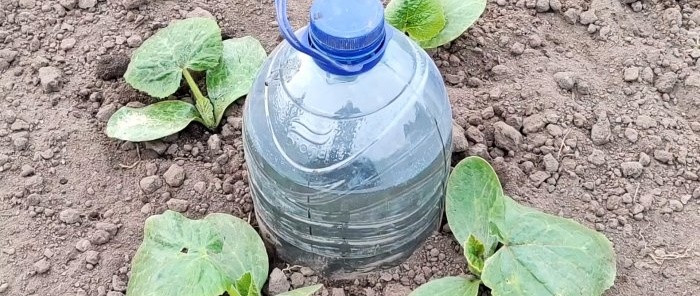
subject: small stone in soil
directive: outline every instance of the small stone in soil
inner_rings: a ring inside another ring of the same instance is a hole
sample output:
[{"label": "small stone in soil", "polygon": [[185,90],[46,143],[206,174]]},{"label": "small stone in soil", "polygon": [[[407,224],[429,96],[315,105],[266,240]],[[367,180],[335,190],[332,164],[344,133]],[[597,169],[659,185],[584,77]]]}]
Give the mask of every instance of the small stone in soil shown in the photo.
[{"label": "small stone in soil", "polygon": [[636,178],[640,176],[643,172],[643,165],[638,162],[635,161],[631,162],[625,162],[621,164],[621,166],[622,172],[625,177],[631,177]]},{"label": "small stone in soil", "polygon": [[271,273],[267,284],[266,293],[270,295],[275,295],[280,294],[286,292],[290,289],[290,284],[287,280],[287,278],[283,271],[276,267]]},{"label": "small stone in soil", "polygon": [[548,0],[537,0],[536,3],[536,11],[539,12],[545,12],[549,10],[550,10],[550,1]]},{"label": "small stone in soil", "polygon": [[162,182],[159,176],[149,176],[144,178],[139,182],[140,187],[142,191],[148,194],[153,193],[162,187]]},{"label": "small stone in soil", "polygon": [[60,48],[65,51],[67,51],[71,49],[75,46],[76,42],[76,39],[72,38],[66,38],[62,40],[60,44]]},{"label": "small stone in soil", "polygon": [[91,233],[88,238],[93,245],[102,245],[108,243],[111,238],[111,234],[108,232],[104,230],[100,230],[98,229]]},{"label": "small stone in soil", "polygon": [[135,48],[141,45],[143,41],[141,37],[138,35],[133,35],[126,39],[126,41],[128,46],[132,48]]},{"label": "small stone in soil", "polygon": [[342,288],[333,288],[332,291],[331,296],[344,296],[346,295],[344,289]]},{"label": "small stone in soil", "polygon": [[80,212],[74,209],[68,209],[62,210],[59,214],[59,219],[63,222],[67,224],[72,224],[76,223],[80,221]]},{"label": "small stone in soil", "polygon": [[149,203],[147,203],[143,205],[140,211],[142,214],[147,215],[147,216],[151,214],[152,210],[152,205]]},{"label": "small stone in soil", "polygon": [[510,50],[511,54],[516,55],[520,55],[524,52],[525,48],[525,45],[519,42],[515,42],[511,47]]},{"label": "small stone in soil", "polygon": [[20,176],[23,177],[28,177],[34,175],[35,171],[33,167],[29,165],[26,164],[22,166]]},{"label": "small stone in soil", "polygon": [[546,123],[544,118],[543,116],[539,114],[535,114],[527,117],[523,119],[523,132],[526,134],[534,133],[540,131],[544,127]]},{"label": "small stone in soil", "polygon": [[207,184],[203,181],[198,181],[194,186],[194,191],[199,194],[203,194],[205,193]]},{"label": "small stone in soil", "polygon": [[148,149],[152,150],[158,154],[159,155],[161,155],[165,153],[169,146],[169,145],[165,143],[162,141],[150,141],[145,143],[145,148]]},{"label": "small stone in soil", "polygon": [[686,205],[692,198],[692,196],[688,194],[681,196],[680,200],[683,205]]},{"label": "small stone in soil", "polygon": [[33,264],[35,270],[38,274],[42,274],[48,272],[50,268],[50,263],[47,259],[43,259]]},{"label": "small stone in soil", "polygon": [[130,60],[128,56],[124,55],[115,54],[113,55],[105,55],[100,58],[97,63],[96,68],[96,74],[98,79],[105,80],[111,80],[121,78],[127,70],[128,66]]},{"label": "small stone in soil", "polygon": [[389,284],[384,288],[383,293],[384,296],[405,296],[410,294],[411,293],[411,289],[407,287],[397,283],[391,283],[393,284]]},{"label": "small stone in soil", "polygon": [[125,292],[127,288],[127,283],[123,280],[117,275],[116,274],[112,276],[112,289],[116,291],[123,292]]},{"label": "small stone in soil", "polygon": [[624,132],[625,138],[629,141],[633,143],[637,142],[638,138],[638,133],[635,129],[631,128],[626,128]]},{"label": "small stone in soil", "polygon": [[169,169],[165,172],[163,176],[167,184],[173,187],[178,187],[182,185],[186,177],[186,175],[184,169],[180,166],[176,164],[172,164]]},{"label": "small stone in soil", "polygon": [[93,265],[97,265],[99,261],[100,257],[100,253],[96,251],[88,251],[87,253],[86,251],[86,256],[85,258],[86,262]]},{"label": "small stone in soil", "polygon": [[506,123],[501,121],[494,124],[494,134],[495,142],[496,146],[511,151],[518,151],[520,146],[522,143],[522,135],[514,128]]},{"label": "small stone in soil", "polygon": [[308,267],[302,267],[300,270],[301,274],[305,276],[305,277],[312,276],[315,274],[314,270]]},{"label": "small stone in soil", "polygon": [[670,200],[669,203],[669,207],[674,211],[679,212],[683,210],[683,205],[681,201],[677,200]]},{"label": "small stone in soil", "polygon": [[602,118],[597,121],[592,127],[591,132],[591,138],[592,142],[596,145],[603,145],[607,144],[610,140],[612,136],[611,128],[609,120],[606,118]]},{"label": "small stone in soil", "polygon": [[663,150],[655,150],[654,153],[654,158],[658,161],[664,163],[670,164],[672,162],[673,158],[673,154],[670,152]]},{"label": "small stone in soil", "polygon": [[537,187],[550,177],[550,175],[548,172],[542,171],[537,171],[535,172],[529,176],[530,180],[535,184],[533,185]]},{"label": "small stone in soil", "polygon": [[48,160],[54,157],[55,154],[51,148],[48,148],[40,153],[40,155],[44,160]]},{"label": "small stone in soil", "polygon": [[629,67],[624,70],[624,81],[629,82],[633,82],[638,80],[639,79],[640,71],[638,67]]},{"label": "small stone in soil", "polygon": [[635,121],[635,124],[642,129],[646,130],[647,129],[653,128],[657,126],[657,124],[656,120],[648,116],[644,115],[639,115]]},{"label": "small stone in soil", "polygon": [[112,223],[106,222],[98,222],[95,226],[96,229],[98,229],[106,231],[112,236],[116,235],[116,234],[118,231],[118,226]]},{"label": "small stone in soil", "polygon": [[452,150],[454,153],[463,152],[468,150],[469,146],[468,142],[465,136],[465,132],[463,128],[457,124],[453,124],[452,131],[452,139],[453,137],[452,146]]},{"label": "small stone in soil", "polygon": [[84,252],[90,249],[92,245],[89,240],[85,239],[82,239],[77,242],[75,247],[78,251],[83,252]]},{"label": "small stone in soil", "polygon": [[101,122],[107,122],[110,118],[116,111],[117,110],[117,106],[113,103],[108,103],[110,104],[103,105],[98,111],[95,118]]},{"label": "small stone in soil", "polygon": [[209,150],[213,153],[218,155],[221,151],[221,142],[222,144],[220,137],[216,134],[210,136],[207,142]]},{"label": "small stone in soil", "polygon": [[291,281],[291,284],[293,288],[298,288],[304,285],[304,277],[301,273],[297,272],[293,272],[290,277]]},{"label": "small stone in soil", "polygon": [[186,14],[187,19],[188,18],[197,17],[209,18],[215,20],[217,19],[208,11],[200,7],[196,7],[196,8]]},{"label": "small stone in soil", "polygon": [[147,1],[145,0],[125,0],[124,2],[124,6],[127,10],[131,10],[136,9],[145,4],[146,4]]},{"label": "small stone in soil", "polygon": [[167,204],[168,208],[173,211],[182,213],[186,212],[189,207],[189,201],[181,199],[171,198],[173,199],[168,200],[166,204]]},{"label": "small stone in soil", "polygon": [[545,168],[546,171],[552,173],[558,171],[559,165],[559,163],[557,159],[550,153],[543,157],[543,161]]},{"label": "small stone in soil", "polygon": [[576,75],[572,72],[558,72],[553,75],[554,82],[555,81],[559,87],[565,90],[572,90],[574,87],[576,83]]},{"label": "small stone in soil", "polygon": [[579,19],[579,17],[580,13],[578,9],[574,8],[568,8],[564,13],[564,18],[567,23],[571,24],[575,24]]},{"label": "small stone in soil", "polygon": [[60,79],[63,75],[62,71],[58,68],[51,66],[47,66],[49,67],[44,67],[40,68],[38,73],[39,77],[40,83],[42,87],[46,93],[55,92],[59,90],[60,86]]},{"label": "small stone in soil", "polygon": [[651,161],[651,159],[649,155],[643,152],[641,154],[640,152],[639,162],[645,167],[649,165]]},{"label": "small stone in soil", "polygon": [[651,206],[654,200],[653,196],[649,194],[643,194],[639,199],[640,204],[646,209],[649,209]]},{"label": "small stone in soil", "polygon": [[88,9],[93,7],[97,4],[97,0],[78,0],[78,7],[80,7],[82,9]]},{"label": "small stone in soil", "polygon": [[660,93],[670,93],[673,89],[678,79],[678,75],[676,73],[672,72],[668,72],[658,77],[654,85]]},{"label": "small stone in soil", "polygon": [[599,19],[595,13],[595,10],[591,9],[586,11],[585,11],[580,14],[580,23],[584,25],[588,25],[593,23]]}]

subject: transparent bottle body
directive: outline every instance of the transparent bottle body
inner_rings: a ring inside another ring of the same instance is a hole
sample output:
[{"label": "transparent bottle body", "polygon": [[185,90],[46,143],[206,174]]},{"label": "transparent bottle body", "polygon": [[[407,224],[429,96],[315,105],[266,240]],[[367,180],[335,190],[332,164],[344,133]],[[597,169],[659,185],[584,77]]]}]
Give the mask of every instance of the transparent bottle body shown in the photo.
[{"label": "transparent bottle body", "polygon": [[410,255],[438,226],[442,213],[443,200],[451,154],[451,110],[442,78],[429,55],[396,30],[380,63],[369,71],[356,76],[335,76],[320,69],[311,58],[293,49],[285,42],[278,46],[264,65],[247,99],[244,114],[244,144],[251,191],[259,224],[266,240],[274,246],[278,256],[288,262],[308,266],[325,273],[363,272],[386,266],[394,266]]}]

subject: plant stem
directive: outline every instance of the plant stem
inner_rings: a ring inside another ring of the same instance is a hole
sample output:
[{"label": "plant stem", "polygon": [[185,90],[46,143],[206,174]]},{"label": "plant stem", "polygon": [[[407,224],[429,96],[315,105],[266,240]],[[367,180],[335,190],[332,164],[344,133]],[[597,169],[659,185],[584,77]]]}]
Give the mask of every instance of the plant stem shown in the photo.
[{"label": "plant stem", "polygon": [[204,96],[201,92],[198,86],[187,69],[183,69],[182,72],[195,98],[196,107],[200,114],[203,120],[205,125],[210,129],[216,128],[216,124],[214,118],[213,107],[209,99]]}]

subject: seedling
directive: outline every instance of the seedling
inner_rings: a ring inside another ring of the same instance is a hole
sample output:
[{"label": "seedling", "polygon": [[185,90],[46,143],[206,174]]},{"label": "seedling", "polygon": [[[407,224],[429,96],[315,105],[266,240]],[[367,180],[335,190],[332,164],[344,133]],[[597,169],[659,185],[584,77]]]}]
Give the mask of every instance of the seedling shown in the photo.
[{"label": "seedling", "polygon": [[393,0],[387,5],[385,14],[388,22],[399,30],[406,33],[423,48],[435,48],[448,43],[462,35],[479,17],[485,9],[487,0]]},{"label": "seedling", "polygon": [[476,278],[449,277],[431,281],[414,291],[410,296],[429,296],[444,295],[477,296],[481,283],[491,289],[491,295],[523,296],[540,295],[544,296],[571,295],[600,295],[613,285],[616,272],[615,256],[611,244],[605,236],[571,220],[546,214],[519,204],[504,194],[498,177],[491,166],[483,158],[471,157],[459,162],[450,176],[448,183],[446,206],[448,222],[457,241],[463,244],[469,269]]},{"label": "seedling", "polygon": [[[131,275],[128,286],[127,295],[134,296],[167,295],[219,296],[226,292],[230,296],[260,296],[260,289],[267,279],[268,259],[262,240],[251,226],[241,219],[225,214],[212,214],[200,220],[191,220],[176,212],[167,211],[162,214],[149,217],[145,222],[144,239],[133,259]],[[284,296],[310,296],[322,286],[316,285],[280,294]]]},{"label": "seedling", "polygon": [[[133,53],[132,58],[124,77],[131,86],[158,99],[163,99],[172,95],[179,89],[183,76],[194,97],[194,105],[181,100],[165,100],[142,108],[122,107],[108,120],[106,133],[110,137],[135,142],[155,140],[178,132],[186,127],[193,121],[202,123],[210,130],[217,128],[227,107],[239,98],[247,94],[259,69],[266,57],[266,53],[259,41],[251,37],[236,38],[222,41],[221,32],[215,21],[207,18],[191,18],[175,21],[149,38]],[[206,85],[209,98],[205,97],[192,74],[206,71]]]}]

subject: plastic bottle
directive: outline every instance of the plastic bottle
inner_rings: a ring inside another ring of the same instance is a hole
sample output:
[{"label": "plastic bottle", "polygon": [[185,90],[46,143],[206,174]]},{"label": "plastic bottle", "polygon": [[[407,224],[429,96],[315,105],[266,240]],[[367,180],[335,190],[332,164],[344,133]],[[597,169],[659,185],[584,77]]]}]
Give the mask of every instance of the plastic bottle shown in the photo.
[{"label": "plastic bottle", "polygon": [[451,159],[451,109],[442,78],[434,63],[422,48],[384,21],[383,8],[380,0],[315,0],[311,8],[311,24],[294,33],[287,20],[285,0],[276,0],[277,18],[285,41],[276,48],[262,68],[247,99],[244,114],[244,144],[251,191],[260,228],[268,242],[274,245],[278,256],[289,263],[306,265],[326,274],[343,274],[369,271],[380,267],[396,265],[409,256],[439,225],[442,215],[445,187]]}]

